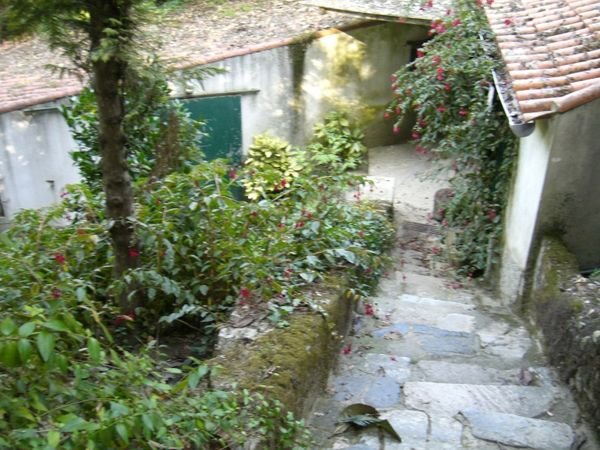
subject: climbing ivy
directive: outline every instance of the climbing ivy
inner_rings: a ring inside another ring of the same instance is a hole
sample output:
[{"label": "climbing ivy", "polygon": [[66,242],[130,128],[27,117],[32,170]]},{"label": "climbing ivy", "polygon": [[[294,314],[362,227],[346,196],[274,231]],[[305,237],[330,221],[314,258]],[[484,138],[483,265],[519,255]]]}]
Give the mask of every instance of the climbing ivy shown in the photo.
[{"label": "climbing ivy", "polygon": [[[408,115],[417,115],[411,130],[411,138],[415,143],[418,152],[450,160],[453,173],[451,180],[453,196],[444,213],[443,226],[459,229],[454,249],[461,273],[477,276],[483,274],[495,252],[494,244],[498,242],[502,228],[502,216],[506,205],[511,174],[516,152],[516,140],[509,127],[506,118],[498,104],[489,100],[493,89],[492,72],[500,63],[495,56],[495,46],[491,44],[491,33],[484,15],[482,0],[457,0],[444,18],[433,21],[429,33],[431,37],[417,52],[417,59],[392,75],[393,100],[385,112],[386,118],[394,119],[394,132],[399,134],[401,125]],[[432,1],[422,7],[432,7]]]}]

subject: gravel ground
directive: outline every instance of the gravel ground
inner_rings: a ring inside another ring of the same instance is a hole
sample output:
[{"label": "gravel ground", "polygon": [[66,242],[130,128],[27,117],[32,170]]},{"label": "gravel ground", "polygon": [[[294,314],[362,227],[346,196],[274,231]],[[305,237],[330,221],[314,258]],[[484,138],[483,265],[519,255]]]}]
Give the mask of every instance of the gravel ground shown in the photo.
[{"label": "gravel ground", "polygon": [[[306,32],[334,27],[353,21],[350,17],[307,6],[296,0],[188,0],[168,13],[161,24],[148,27],[150,37],[162,40],[162,56],[177,65],[212,57],[226,52],[296,36]],[[0,43],[0,112],[46,101],[51,97],[62,97],[69,91],[81,87],[77,79],[69,77],[60,78],[48,70],[47,64],[69,67],[68,61],[50,50],[41,38],[32,38],[15,42]]]}]

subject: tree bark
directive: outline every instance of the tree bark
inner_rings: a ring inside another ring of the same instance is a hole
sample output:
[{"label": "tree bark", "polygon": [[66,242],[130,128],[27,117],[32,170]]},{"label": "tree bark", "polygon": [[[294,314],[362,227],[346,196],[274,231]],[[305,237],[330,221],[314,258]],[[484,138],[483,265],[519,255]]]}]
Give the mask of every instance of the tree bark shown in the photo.
[{"label": "tree bark", "polygon": [[[115,27],[111,20],[117,19],[126,28],[129,20],[129,2],[121,0],[91,0],[93,5],[90,9],[91,28],[90,32],[92,55],[92,82],[97,98],[99,122],[99,142],[102,159],[101,164],[104,190],[106,197],[106,213],[110,223],[110,233],[114,256],[114,274],[118,279],[130,268],[136,267],[138,260],[137,251],[132,251],[136,245],[133,225],[130,219],[133,217],[133,194],[126,156],[126,137],[123,126],[125,114],[123,92],[122,88],[126,74],[127,65],[124,53],[127,49],[123,48],[111,53],[108,58],[99,58],[92,53],[99,49],[103,39],[107,39],[104,33],[104,29]],[[126,312],[132,311],[135,305],[129,299],[128,292],[124,292],[120,300],[122,309]],[[132,30],[124,30],[126,35]]]}]

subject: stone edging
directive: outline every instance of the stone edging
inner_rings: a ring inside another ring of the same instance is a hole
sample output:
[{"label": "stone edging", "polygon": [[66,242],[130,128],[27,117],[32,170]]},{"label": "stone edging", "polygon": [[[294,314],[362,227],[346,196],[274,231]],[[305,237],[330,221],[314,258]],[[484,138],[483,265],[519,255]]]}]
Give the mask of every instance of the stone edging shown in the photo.
[{"label": "stone edging", "polygon": [[579,298],[577,293],[565,288],[578,273],[578,267],[576,259],[557,238],[546,237],[542,240],[533,275],[533,283],[529,296],[529,313],[535,324],[544,334],[544,342],[550,362],[557,367],[562,378],[571,388],[582,412],[594,429],[595,434],[600,435],[600,373],[598,366],[600,359],[600,317],[597,306]]},{"label": "stone edging", "polygon": [[252,392],[261,392],[270,399],[281,401],[287,410],[291,411],[298,417],[306,417],[310,411],[317,396],[325,388],[330,370],[335,366],[342,342],[348,331],[352,318],[354,301],[348,298],[346,281],[339,278],[332,277],[312,291],[312,298],[322,306],[324,314],[311,311],[293,313],[289,319],[289,326],[282,328],[274,328],[263,318],[246,327],[234,329],[230,327],[221,330],[217,354],[209,363],[220,366],[219,375],[215,381],[219,388],[247,389]]}]

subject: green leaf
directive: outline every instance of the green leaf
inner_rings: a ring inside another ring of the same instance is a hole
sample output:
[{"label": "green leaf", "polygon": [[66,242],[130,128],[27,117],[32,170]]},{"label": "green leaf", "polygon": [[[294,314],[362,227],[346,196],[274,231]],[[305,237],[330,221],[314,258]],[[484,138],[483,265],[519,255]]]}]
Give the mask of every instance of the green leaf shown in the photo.
[{"label": "green leaf", "polygon": [[55,343],[55,338],[53,334],[45,331],[41,331],[36,338],[37,348],[43,361],[47,362],[49,359],[54,349]]},{"label": "green leaf", "polygon": [[18,340],[18,353],[22,363],[26,363],[29,359],[31,355],[33,348],[32,344],[31,343],[28,339],[22,338]]},{"label": "green leaf", "polygon": [[388,420],[382,420],[381,422],[377,424],[378,427],[386,431],[395,438],[398,442],[402,442],[401,438],[392,426]]},{"label": "green leaf", "polygon": [[63,417],[63,419],[68,419],[61,429],[62,432],[69,433],[81,430],[86,429],[88,422],[82,418],[73,414],[69,414]]},{"label": "green leaf", "polygon": [[61,320],[56,319],[53,319],[43,323],[43,327],[56,331],[64,332],[69,330],[68,326]]},{"label": "green leaf", "polygon": [[0,360],[5,366],[10,367],[17,367],[19,364],[19,356],[17,342],[11,341],[6,343],[6,344],[2,346],[0,356]]},{"label": "green leaf", "polygon": [[54,430],[50,430],[47,435],[47,442],[49,447],[53,449],[58,447],[58,446],[60,442],[61,436],[60,432]]},{"label": "green leaf", "polygon": [[87,347],[89,356],[92,361],[98,365],[101,361],[101,347],[99,342],[95,337],[90,337],[87,342]]},{"label": "green leaf", "polygon": [[151,418],[148,414],[143,414],[142,416],[142,420],[144,427],[147,430],[145,431],[152,432],[154,429],[154,424]]},{"label": "green leaf", "polygon": [[3,320],[0,324],[0,331],[3,335],[7,336],[12,334],[13,333],[17,330],[15,323],[11,318],[7,317],[7,318]]},{"label": "green leaf", "polygon": [[128,429],[127,428],[124,424],[121,423],[116,425],[116,430],[118,434],[125,443],[128,443],[129,441]]},{"label": "green leaf", "polygon": [[36,325],[34,322],[27,322],[19,327],[18,333],[20,337],[25,338],[29,336],[34,332]]}]

